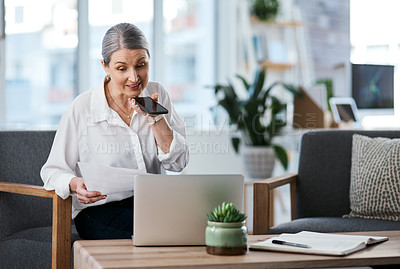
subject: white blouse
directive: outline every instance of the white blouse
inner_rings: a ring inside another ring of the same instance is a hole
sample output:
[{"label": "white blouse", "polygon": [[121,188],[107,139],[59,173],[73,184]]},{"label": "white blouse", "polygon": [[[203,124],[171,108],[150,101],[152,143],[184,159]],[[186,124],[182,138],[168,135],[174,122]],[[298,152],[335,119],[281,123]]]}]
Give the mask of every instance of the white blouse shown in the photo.
[{"label": "white blouse", "polygon": [[[61,120],[47,161],[42,168],[41,175],[46,190],[55,190],[58,195],[64,199],[71,195],[69,187],[70,180],[74,177],[81,177],[77,162],[88,162],[101,165],[125,168],[137,169],[142,173],[165,174],[165,170],[179,172],[187,165],[189,158],[189,153],[186,141],[185,126],[184,122],[176,112],[165,89],[159,83],[149,82],[147,86],[139,96],[149,96],[155,93],[159,93],[159,102],[169,110],[165,117],[173,131],[173,140],[168,154],[164,153],[157,145],[152,130],[145,117],[134,111],[129,127],[116,112],[109,107],[106,100],[103,83],[94,88],[79,95],[64,113]],[[126,192],[108,195],[106,199],[88,205],[80,203],[73,194],[73,218],[84,208],[130,197],[134,193],[130,190]]]}]

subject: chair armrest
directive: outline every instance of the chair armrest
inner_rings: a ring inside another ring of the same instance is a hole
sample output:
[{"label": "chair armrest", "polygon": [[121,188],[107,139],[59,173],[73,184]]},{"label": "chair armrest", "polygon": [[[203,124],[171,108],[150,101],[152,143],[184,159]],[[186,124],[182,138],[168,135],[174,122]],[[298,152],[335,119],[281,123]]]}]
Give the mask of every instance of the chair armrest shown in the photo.
[{"label": "chair armrest", "polygon": [[48,191],[43,188],[44,187],[34,185],[15,183],[0,181],[0,191],[4,192],[13,193],[23,194],[27,195],[34,196],[49,198],[53,198],[54,194],[54,191]]},{"label": "chair armrest", "polygon": [[54,191],[46,191],[43,187],[34,185],[14,183],[8,182],[0,181],[0,192],[6,192],[48,198],[52,198],[53,202],[52,229],[52,268],[71,268],[71,221],[72,201],[71,197],[64,200],[57,195]]},{"label": "chair armrest", "polygon": [[297,173],[291,173],[282,176],[271,178],[260,181],[254,183],[253,204],[253,234],[265,234],[269,229],[272,225],[271,221],[273,218],[273,209],[271,205],[272,204],[273,190],[278,187],[288,184],[290,184],[291,212],[291,218],[294,219],[295,212],[295,199],[297,179]]}]

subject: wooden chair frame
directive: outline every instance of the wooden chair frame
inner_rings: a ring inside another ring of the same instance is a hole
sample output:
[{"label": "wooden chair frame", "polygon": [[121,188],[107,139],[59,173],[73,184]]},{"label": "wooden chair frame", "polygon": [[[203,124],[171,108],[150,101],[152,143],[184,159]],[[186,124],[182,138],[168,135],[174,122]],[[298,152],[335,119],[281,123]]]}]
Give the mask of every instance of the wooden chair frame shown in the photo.
[{"label": "wooden chair frame", "polygon": [[39,197],[50,198],[53,200],[52,225],[52,269],[71,269],[71,222],[72,200],[71,196],[65,200],[61,198],[53,191],[47,191],[40,186],[25,184],[13,183],[0,181],[0,191],[4,192],[21,194]]},{"label": "wooden chair frame", "polygon": [[265,234],[273,225],[273,190],[279,187],[290,183],[291,214],[291,218],[293,221],[295,214],[295,206],[297,182],[297,173],[290,173],[285,175],[277,177],[270,178],[260,181],[254,183],[253,204],[253,234],[257,235],[260,234]]}]

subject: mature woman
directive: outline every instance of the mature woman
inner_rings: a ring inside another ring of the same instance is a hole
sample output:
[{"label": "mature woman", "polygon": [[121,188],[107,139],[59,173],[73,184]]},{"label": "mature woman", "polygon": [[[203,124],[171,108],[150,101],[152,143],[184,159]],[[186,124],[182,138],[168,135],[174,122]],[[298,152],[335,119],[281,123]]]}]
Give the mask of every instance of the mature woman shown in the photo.
[{"label": "mature woman", "polygon": [[[98,165],[132,169],[138,173],[165,173],[165,170],[180,171],[186,166],[189,158],[185,135],[184,123],[173,107],[166,91],[159,83],[149,82],[149,50],[147,41],[142,31],[134,25],[127,23],[121,23],[110,28],[105,34],[102,45],[102,65],[106,73],[104,81],[96,87],[79,95],[63,115],[59,125],[49,157],[42,169],[41,174],[45,189],[54,191],[65,200],[69,195],[73,195],[73,210],[72,214],[79,235],[85,239],[130,238],[133,232],[133,203],[132,190],[114,194],[105,195],[95,190],[88,190],[78,167],[78,162],[85,162]],[[168,109],[168,115],[154,117],[141,110],[133,98],[140,96],[149,96]]]}]

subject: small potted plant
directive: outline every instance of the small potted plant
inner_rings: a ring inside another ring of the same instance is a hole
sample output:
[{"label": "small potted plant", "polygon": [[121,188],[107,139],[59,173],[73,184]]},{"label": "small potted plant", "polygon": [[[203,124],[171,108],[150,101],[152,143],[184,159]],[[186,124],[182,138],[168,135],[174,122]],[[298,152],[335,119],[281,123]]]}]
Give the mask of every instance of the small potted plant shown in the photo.
[{"label": "small potted plant", "polygon": [[217,206],[213,211],[208,214],[208,225],[205,232],[206,249],[207,253],[217,255],[241,255],[246,253],[247,249],[247,228],[245,225],[246,215],[240,212],[233,203],[229,203],[223,202],[222,204]]},{"label": "small potted plant", "polygon": [[279,1],[277,0],[254,0],[252,4],[251,12],[260,20],[263,21],[274,21],[279,11]]}]

